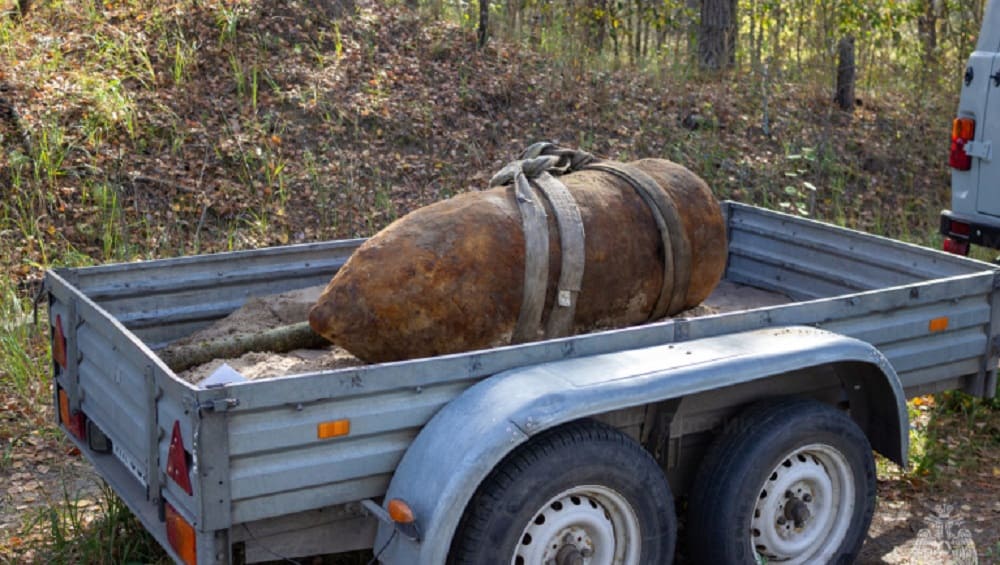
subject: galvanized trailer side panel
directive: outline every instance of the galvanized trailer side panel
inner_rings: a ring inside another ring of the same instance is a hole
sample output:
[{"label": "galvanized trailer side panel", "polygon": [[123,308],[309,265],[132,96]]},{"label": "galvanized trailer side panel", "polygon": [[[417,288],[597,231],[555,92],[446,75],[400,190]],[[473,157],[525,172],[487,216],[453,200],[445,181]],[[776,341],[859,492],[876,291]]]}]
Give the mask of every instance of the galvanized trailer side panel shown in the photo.
[{"label": "galvanized trailer side panel", "polygon": [[272,294],[310,286],[325,285],[333,275],[363,240],[346,240],[333,242],[297,245],[259,250],[226,253],[58,271],[84,293],[151,347],[156,348],[193,332],[239,308],[251,297]]},{"label": "galvanized trailer side panel", "polygon": [[[990,343],[998,331],[993,322],[995,272],[989,265],[807,220],[727,202],[730,242],[728,280],[785,293],[804,302],[693,319],[675,319],[645,326],[470,353],[236,384],[206,391],[193,391],[167,372],[155,371],[154,380],[194,397],[195,404],[228,397],[239,402],[218,413],[161,408],[158,414],[161,429],[178,419],[188,433],[210,429],[198,449],[202,471],[209,462],[217,480],[198,480],[200,502],[195,505],[200,528],[208,530],[382,495],[397,464],[417,432],[442,407],[474,383],[497,372],[530,365],[780,325],[816,325],[879,345],[898,371],[908,393],[958,386],[973,387],[979,393],[991,390]],[[356,246],[356,241],[301,246],[70,271],[76,286],[127,325],[117,322],[108,341],[140,338],[152,347],[176,338],[232,310],[250,296],[284,291],[325,282]],[[318,422],[350,417],[351,433],[345,438],[321,440],[315,436]],[[122,404],[120,412],[134,418],[138,386]],[[949,315],[947,330],[931,333],[928,321]],[[140,432],[131,440],[139,451],[145,447]]]},{"label": "galvanized trailer side panel", "polygon": [[[991,336],[1000,330],[993,325],[996,267],[889,239],[843,229],[819,222],[808,222],[746,206],[729,205],[730,255],[726,278],[732,281],[785,293],[798,300],[811,300],[765,310],[769,325],[809,324],[870,342],[886,355],[899,375],[909,396],[953,388],[964,388],[972,394],[991,395],[995,389],[996,358],[990,347]],[[949,321],[944,331],[930,331],[929,320],[947,316]],[[816,302],[818,298],[841,294],[842,298]]]}]

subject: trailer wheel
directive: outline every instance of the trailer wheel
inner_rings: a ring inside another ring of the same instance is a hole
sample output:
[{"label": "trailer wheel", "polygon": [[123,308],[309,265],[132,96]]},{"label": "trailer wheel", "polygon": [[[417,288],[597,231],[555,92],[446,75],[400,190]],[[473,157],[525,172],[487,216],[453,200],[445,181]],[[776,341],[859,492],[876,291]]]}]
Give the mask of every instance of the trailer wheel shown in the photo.
[{"label": "trailer wheel", "polygon": [[467,507],[452,543],[449,559],[451,565],[538,565],[671,563],[677,535],[672,492],[658,465],[642,447],[620,431],[592,420],[581,420],[544,432],[507,456],[484,481]]},{"label": "trailer wheel", "polygon": [[875,496],[875,470],[871,447],[864,433],[844,412],[812,400],[790,398],[756,404],[741,414],[732,430],[721,435],[705,455],[688,500],[687,547],[695,563],[852,563],[860,549],[872,518]]}]

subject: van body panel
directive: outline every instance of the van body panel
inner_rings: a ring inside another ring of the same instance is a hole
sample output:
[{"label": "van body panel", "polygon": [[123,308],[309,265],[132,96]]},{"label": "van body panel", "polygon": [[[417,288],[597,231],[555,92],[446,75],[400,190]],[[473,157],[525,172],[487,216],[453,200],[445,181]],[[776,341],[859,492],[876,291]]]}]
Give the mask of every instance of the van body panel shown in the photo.
[{"label": "van body panel", "polygon": [[[982,100],[981,116],[977,121],[976,141],[984,146],[995,146],[1000,140],[1000,87],[994,77],[1000,77],[1000,56],[995,53],[981,53],[984,59],[990,59],[990,73],[978,88],[969,88],[975,97]],[[974,164],[973,168],[974,176],[978,184],[978,209],[981,213],[1000,217],[1000,155],[994,155],[993,158],[979,158],[973,159]]]},{"label": "van body panel", "polygon": [[993,0],[987,2],[981,30],[977,45],[977,50],[982,51],[991,51],[995,52],[1000,51],[1000,2]]}]

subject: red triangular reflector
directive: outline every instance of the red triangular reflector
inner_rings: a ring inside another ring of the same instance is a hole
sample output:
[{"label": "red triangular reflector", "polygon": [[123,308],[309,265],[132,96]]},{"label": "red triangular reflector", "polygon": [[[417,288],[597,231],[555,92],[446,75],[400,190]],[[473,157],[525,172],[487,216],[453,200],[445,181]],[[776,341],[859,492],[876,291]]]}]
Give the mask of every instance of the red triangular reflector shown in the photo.
[{"label": "red triangular reflector", "polygon": [[167,475],[174,480],[176,484],[184,490],[189,495],[193,495],[187,464],[186,451],[184,447],[179,422],[175,421],[173,428],[170,446],[168,451],[167,470]]}]

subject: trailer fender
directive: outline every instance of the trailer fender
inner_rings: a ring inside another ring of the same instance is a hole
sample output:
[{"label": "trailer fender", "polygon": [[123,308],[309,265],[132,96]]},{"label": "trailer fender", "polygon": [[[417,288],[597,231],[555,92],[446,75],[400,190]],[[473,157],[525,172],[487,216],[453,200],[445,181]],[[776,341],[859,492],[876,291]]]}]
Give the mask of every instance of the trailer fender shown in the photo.
[{"label": "trailer fender", "polygon": [[849,399],[862,405],[869,424],[876,423],[881,429],[871,441],[876,450],[905,466],[908,443],[905,397],[898,376],[883,355],[869,343],[822,330],[798,326],[765,329],[541,364],[499,373],[475,385],[440,410],[420,432],[398,465],[384,500],[401,499],[412,509],[416,525],[406,536],[384,521],[380,523],[375,548],[384,563],[435,565],[444,564],[461,515],[481,482],[506,455],[537,433],[563,423],[627,407],[646,404],[734,385],[811,367],[833,366],[845,383]]}]

